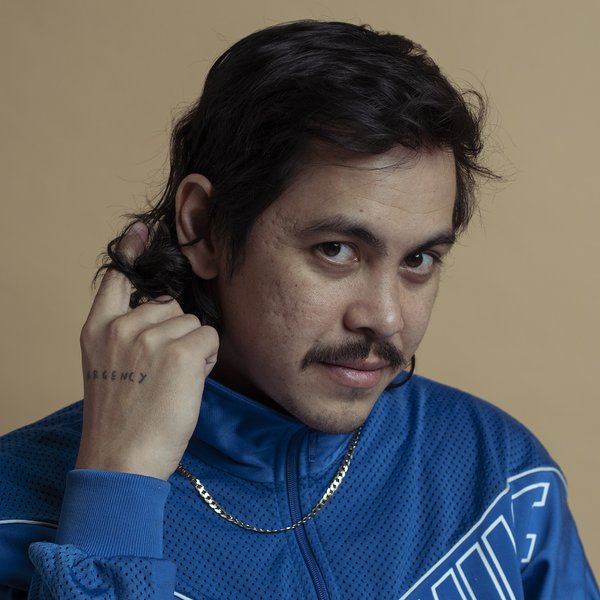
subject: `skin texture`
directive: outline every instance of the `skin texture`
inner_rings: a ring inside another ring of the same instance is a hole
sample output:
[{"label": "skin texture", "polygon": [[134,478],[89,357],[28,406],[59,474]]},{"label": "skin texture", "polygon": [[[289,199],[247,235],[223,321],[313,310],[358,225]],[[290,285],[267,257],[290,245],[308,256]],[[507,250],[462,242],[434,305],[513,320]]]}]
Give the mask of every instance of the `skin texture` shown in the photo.
[{"label": "skin texture", "polygon": [[[215,363],[219,337],[212,327],[203,327],[194,315],[184,315],[177,302],[165,297],[129,310],[129,302],[132,286],[125,276],[109,269],[104,276],[81,334],[81,344],[84,379],[84,414],[82,435],[76,468],[127,472],[167,479],[175,470],[197,422],[204,382]],[[132,259],[142,251],[148,235],[146,227],[136,223],[122,242],[121,251]]]},{"label": "skin texture", "polygon": [[[363,423],[383,390],[415,352],[425,332],[437,292],[441,260],[453,244],[452,215],[456,192],[453,155],[442,151],[414,153],[398,148],[377,156],[328,157],[318,154],[304,164],[291,187],[261,215],[250,233],[242,263],[230,275],[225,244],[211,235],[206,211],[213,186],[203,175],[191,174],[180,184],[176,200],[178,237],[182,244],[203,235],[202,241],[183,248],[197,276],[215,280],[225,324],[219,340],[214,328],[202,326],[197,317],[184,314],[178,304],[167,296],[129,310],[130,283],[122,274],[110,270],[105,274],[81,334],[84,381],[84,424],[76,468],[121,471],[168,479],[181,459],[198,419],[205,378],[210,374],[234,389],[291,414],[317,430],[347,433]],[[144,248],[149,231],[137,222],[123,240],[120,250],[133,260]]]},{"label": "skin texture", "polygon": [[[290,413],[314,429],[335,433],[351,431],[364,422],[380,394],[400,370],[400,356],[405,363],[413,356],[426,330],[438,288],[441,259],[449,252],[453,241],[452,214],[456,190],[454,160],[450,153],[440,150],[416,153],[399,147],[378,156],[317,156],[303,165],[292,186],[259,217],[248,238],[243,261],[229,277],[225,245],[207,235],[203,241],[183,249],[197,275],[206,279],[215,278],[224,320],[214,377],[233,389]],[[202,175],[191,175],[181,184],[177,200],[179,241],[185,243],[206,232],[205,209],[213,187]]]}]

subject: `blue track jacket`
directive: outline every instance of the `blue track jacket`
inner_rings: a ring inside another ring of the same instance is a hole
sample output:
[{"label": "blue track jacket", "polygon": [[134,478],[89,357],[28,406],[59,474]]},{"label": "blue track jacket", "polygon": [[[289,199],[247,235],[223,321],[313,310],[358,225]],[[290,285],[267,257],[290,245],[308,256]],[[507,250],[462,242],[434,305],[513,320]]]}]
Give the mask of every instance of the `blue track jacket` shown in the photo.
[{"label": "blue track jacket", "polygon": [[[81,428],[81,402],[0,439],[0,598],[195,599],[281,598],[285,599],[506,600],[524,599],[557,600],[600,599],[566,502],[566,483],[559,469],[533,435],[501,410],[459,391],[416,376],[405,387],[383,393],[366,422],[347,475],[328,505],[304,526],[286,533],[264,534],[245,531],[219,517],[198,496],[189,481],[175,472],[168,482],[138,475],[73,469]],[[332,479],[344,455],[351,435],[322,434],[208,379],[199,422],[182,461],[229,513],[260,528],[280,528],[296,521],[317,503]]]}]

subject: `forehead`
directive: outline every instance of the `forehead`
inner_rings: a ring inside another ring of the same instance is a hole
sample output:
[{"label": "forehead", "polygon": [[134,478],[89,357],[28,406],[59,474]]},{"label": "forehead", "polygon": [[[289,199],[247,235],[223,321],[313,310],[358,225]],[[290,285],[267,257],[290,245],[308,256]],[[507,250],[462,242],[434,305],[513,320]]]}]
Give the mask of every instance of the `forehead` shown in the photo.
[{"label": "forehead", "polygon": [[273,206],[271,217],[286,222],[286,228],[296,229],[309,221],[339,215],[358,217],[382,228],[408,230],[434,227],[447,228],[451,226],[456,193],[456,175],[454,159],[451,152],[442,150],[416,152],[398,147],[382,154],[365,156],[345,155],[328,156],[319,151],[303,162],[292,184]]}]

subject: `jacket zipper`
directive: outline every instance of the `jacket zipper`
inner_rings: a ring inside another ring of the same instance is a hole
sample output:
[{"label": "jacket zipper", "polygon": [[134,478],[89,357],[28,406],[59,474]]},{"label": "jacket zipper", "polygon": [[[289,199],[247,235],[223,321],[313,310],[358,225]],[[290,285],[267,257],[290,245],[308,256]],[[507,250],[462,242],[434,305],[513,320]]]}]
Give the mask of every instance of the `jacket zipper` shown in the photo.
[{"label": "jacket zipper", "polygon": [[[298,481],[298,463],[301,441],[305,431],[301,430],[292,437],[288,450],[286,461],[286,476],[287,492],[291,518],[293,522],[300,520],[302,516],[300,509],[300,499]],[[328,600],[328,595],[324,579],[313,552],[310,546],[304,525],[294,529],[294,534],[304,561],[312,580],[318,600]]]}]

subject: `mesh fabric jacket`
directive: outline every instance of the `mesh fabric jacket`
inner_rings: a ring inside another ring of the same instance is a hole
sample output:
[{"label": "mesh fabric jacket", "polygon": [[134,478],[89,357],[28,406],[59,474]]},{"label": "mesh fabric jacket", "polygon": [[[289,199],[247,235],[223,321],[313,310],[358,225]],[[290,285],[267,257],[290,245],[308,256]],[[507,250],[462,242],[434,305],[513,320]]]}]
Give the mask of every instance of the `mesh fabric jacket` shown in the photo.
[{"label": "mesh fabric jacket", "polygon": [[[566,502],[566,486],[561,472],[532,434],[501,410],[464,393],[416,376],[405,387],[382,394],[366,422],[347,475],[328,505],[304,526],[288,533],[264,534],[245,531],[219,517],[198,496],[188,480],[175,473],[168,482],[131,474],[73,470],[81,427],[80,402],[0,439],[0,599],[17,598],[158,598],[227,599],[254,598],[411,599],[600,599]],[[320,499],[342,461],[350,436],[319,433],[208,379],[198,425],[182,461],[229,513],[258,527],[283,528],[309,511]]]}]

